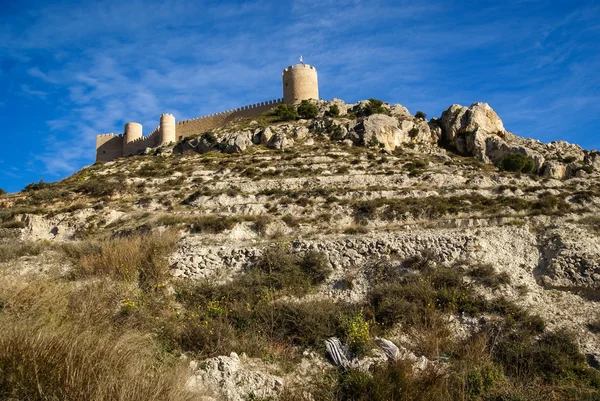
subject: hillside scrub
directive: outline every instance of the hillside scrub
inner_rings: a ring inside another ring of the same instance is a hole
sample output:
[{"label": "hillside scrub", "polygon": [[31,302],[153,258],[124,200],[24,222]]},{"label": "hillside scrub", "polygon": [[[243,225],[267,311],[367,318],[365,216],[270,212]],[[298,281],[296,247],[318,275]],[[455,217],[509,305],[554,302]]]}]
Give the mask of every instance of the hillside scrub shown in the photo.
[{"label": "hillside scrub", "polygon": [[507,171],[519,172],[524,173],[530,173],[534,170],[535,164],[533,160],[525,155],[518,153],[509,153],[503,158],[502,163],[502,167]]}]

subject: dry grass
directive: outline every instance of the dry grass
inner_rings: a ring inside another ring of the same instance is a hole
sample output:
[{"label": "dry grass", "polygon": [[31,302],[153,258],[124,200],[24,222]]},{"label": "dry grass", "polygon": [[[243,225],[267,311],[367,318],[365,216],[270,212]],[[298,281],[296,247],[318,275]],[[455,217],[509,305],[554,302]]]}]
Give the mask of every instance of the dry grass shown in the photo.
[{"label": "dry grass", "polygon": [[33,280],[28,282],[21,278],[5,276],[2,280],[0,295],[0,389],[0,399],[56,400],[191,400],[195,397],[186,391],[185,384],[187,374],[181,362],[164,354],[153,337],[138,331],[114,326],[110,322],[120,301],[128,291],[107,280],[84,283],[75,287],[67,283],[48,280]]},{"label": "dry grass", "polygon": [[159,234],[111,239],[95,244],[98,251],[80,256],[79,264],[79,275],[109,276],[116,280],[132,282],[137,280],[142,290],[149,290],[162,285],[167,280],[169,273],[166,259],[176,244],[178,237],[176,232],[167,230]]},{"label": "dry grass", "polygon": [[24,256],[32,256],[39,255],[46,247],[45,243],[35,242],[23,242],[16,239],[10,239],[10,240],[0,244],[0,262],[7,262],[18,258]]},{"label": "dry grass", "polygon": [[145,400],[192,400],[193,396],[185,390],[186,375],[181,365],[174,362],[162,360],[160,351],[150,337],[134,332],[119,333],[107,332],[64,324],[56,326],[35,321],[17,321],[2,319],[0,323],[4,328],[0,336],[0,399],[53,400]]}]

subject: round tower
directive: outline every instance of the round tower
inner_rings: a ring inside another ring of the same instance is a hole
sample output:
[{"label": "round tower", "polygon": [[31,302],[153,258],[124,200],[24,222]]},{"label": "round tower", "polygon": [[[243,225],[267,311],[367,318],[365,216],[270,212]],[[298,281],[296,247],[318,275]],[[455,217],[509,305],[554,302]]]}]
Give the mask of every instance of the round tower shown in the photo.
[{"label": "round tower", "polygon": [[134,122],[127,122],[124,127],[124,145],[134,141],[142,137],[142,125],[138,123]]},{"label": "round tower", "polygon": [[170,114],[162,114],[160,118],[160,145],[176,142],[176,132],[175,119],[174,115]]},{"label": "round tower", "polygon": [[315,67],[302,63],[295,66],[290,66],[282,72],[284,103],[287,104],[299,104],[302,100],[315,99],[319,99],[317,72]]}]

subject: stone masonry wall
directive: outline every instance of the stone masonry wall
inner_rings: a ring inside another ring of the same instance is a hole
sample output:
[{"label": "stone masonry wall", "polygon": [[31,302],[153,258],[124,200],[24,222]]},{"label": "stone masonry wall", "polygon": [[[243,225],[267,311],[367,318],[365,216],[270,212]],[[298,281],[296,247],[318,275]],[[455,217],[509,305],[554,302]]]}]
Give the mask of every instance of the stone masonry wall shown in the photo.
[{"label": "stone masonry wall", "polygon": [[[179,140],[189,136],[206,132],[222,126],[231,121],[237,118],[244,118],[256,116],[270,110],[278,105],[283,103],[283,98],[242,107],[202,117],[185,120],[178,122],[175,127],[176,131],[176,135],[175,140]],[[124,139],[122,134],[101,134],[96,136],[96,161],[109,161],[121,157],[135,154],[149,147],[156,147],[161,145],[160,125],[147,136],[139,138],[124,145]]]},{"label": "stone masonry wall", "polygon": [[176,137],[178,140],[189,136],[206,132],[224,125],[237,118],[256,116],[273,108],[277,105],[283,103],[283,99],[278,99],[270,101],[258,103],[253,105],[246,106],[236,109],[210,115],[203,117],[180,121],[176,125]]},{"label": "stone masonry wall", "polygon": [[108,133],[110,134],[103,134],[97,135],[96,140],[96,161],[109,161],[123,156],[123,136],[120,134]]}]

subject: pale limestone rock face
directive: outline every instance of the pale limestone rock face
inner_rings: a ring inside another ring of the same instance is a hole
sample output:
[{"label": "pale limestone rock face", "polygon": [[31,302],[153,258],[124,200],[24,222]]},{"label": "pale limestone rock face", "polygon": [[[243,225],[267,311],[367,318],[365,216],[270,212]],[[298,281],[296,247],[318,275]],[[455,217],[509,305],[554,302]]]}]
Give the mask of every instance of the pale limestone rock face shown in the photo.
[{"label": "pale limestone rock face", "polygon": [[[469,108],[455,104],[443,112],[441,118],[442,128],[445,140],[454,146],[460,151],[464,147],[465,151],[470,153],[475,149],[481,149],[485,144],[485,137],[489,135],[498,134],[503,134],[505,130],[501,119],[487,103],[474,103]],[[465,137],[464,143],[461,143],[460,137]]]},{"label": "pale limestone rock face", "polygon": [[294,137],[297,139],[302,140],[306,138],[308,136],[309,132],[308,128],[303,126],[299,127],[297,127],[294,132]]},{"label": "pale limestone rock face", "polygon": [[559,162],[555,161],[546,161],[543,166],[543,176],[547,177],[560,180],[566,177],[567,169],[565,165]]},{"label": "pale limestone rock face", "polygon": [[247,147],[252,145],[252,134],[247,131],[233,133],[227,136],[224,141],[225,145],[225,152],[230,153],[240,153],[246,151]]},{"label": "pale limestone rock face", "polygon": [[282,151],[294,145],[294,140],[290,138],[287,138],[286,134],[282,132],[278,132],[268,142],[267,146],[273,149],[282,150]]},{"label": "pale limestone rock face", "polygon": [[359,139],[364,145],[369,146],[375,140],[383,144],[385,150],[392,151],[397,147],[410,142],[418,142],[422,143],[431,142],[437,142],[437,139],[433,138],[428,124],[424,121],[412,119],[414,118],[399,120],[397,118],[381,114],[375,114],[366,118],[355,126],[354,129],[358,133]]},{"label": "pale limestone rock face", "polygon": [[483,134],[490,134],[501,133],[505,131],[503,124],[500,118],[490,106],[486,103],[474,103],[469,108],[467,112],[467,124],[465,128],[466,132],[477,131]]},{"label": "pale limestone rock face", "polygon": [[400,104],[394,104],[391,108],[390,113],[391,111],[391,115],[400,118],[404,119],[412,117],[408,109]]},{"label": "pale limestone rock face", "polygon": [[386,149],[390,150],[394,150],[396,146],[402,143],[401,140],[402,132],[399,127],[398,120],[389,116],[381,114],[374,114],[364,119],[363,124],[364,130],[363,141],[367,146],[372,143],[374,139],[383,144]]},{"label": "pale limestone rock face", "polygon": [[542,167],[545,159],[540,153],[519,144],[514,135],[506,131],[500,118],[487,103],[474,103],[469,108],[455,104],[442,113],[441,121],[442,133],[444,140],[462,154],[471,155],[486,163],[499,163],[509,153],[521,153],[533,159],[536,171]]},{"label": "pale limestone rock face", "polygon": [[272,131],[269,127],[266,127],[263,131],[260,136],[260,144],[265,145],[267,145],[273,136],[274,135]]},{"label": "pale limestone rock face", "polygon": [[194,392],[205,393],[207,389],[211,390],[223,399],[234,401],[241,401],[255,399],[254,397],[262,399],[270,399],[276,396],[283,388],[283,379],[268,372],[270,368],[258,358],[248,358],[243,353],[241,357],[234,352],[228,356],[220,356],[208,359],[201,362],[191,361],[190,367],[194,373],[187,383],[188,389]]},{"label": "pale limestone rock face", "polygon": [[341,116],[346,115],[349,107],[343,100],[336,98],[334,98],[330,103],[330,105],[337,105],[338,108],[340,112],[339,115]]}]

